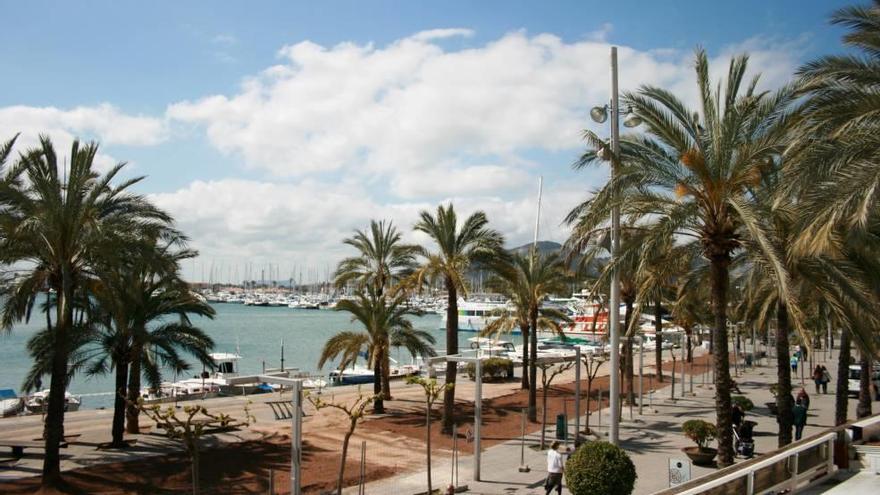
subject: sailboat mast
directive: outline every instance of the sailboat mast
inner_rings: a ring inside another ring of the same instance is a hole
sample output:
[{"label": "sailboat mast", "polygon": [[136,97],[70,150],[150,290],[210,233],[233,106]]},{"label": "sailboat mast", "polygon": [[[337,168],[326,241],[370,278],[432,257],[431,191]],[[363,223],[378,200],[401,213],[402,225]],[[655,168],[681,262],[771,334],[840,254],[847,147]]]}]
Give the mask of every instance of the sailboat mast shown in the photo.
[{"label": "sailboat mast", "polygon": [[539,175],[538,188],[538,195],[536,217],[534,232],[534,237],[532,251],[532,264],[534,261],[534,259],[537,255],[537,245],[538,241],[540,220],[541,208],[542,193],[543,177]]}]

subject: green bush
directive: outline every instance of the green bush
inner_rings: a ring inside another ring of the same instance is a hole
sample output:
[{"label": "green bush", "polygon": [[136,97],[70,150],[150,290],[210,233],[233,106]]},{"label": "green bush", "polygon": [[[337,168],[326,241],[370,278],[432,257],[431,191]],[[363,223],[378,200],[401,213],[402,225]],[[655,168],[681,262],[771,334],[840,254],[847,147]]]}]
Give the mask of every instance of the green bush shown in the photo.
[{"label": "green bush", "polygon": [[586,442],[573,453],[565,464],[565,478],[568,489],[574,495],[589,495],[593,494],[614,495],[628,495],[632,493],[637,476],[634,465],[624,450],[607,442]]},{"label": "green bush", "polygon": [[[490,381],[507,378],[512,370],[512,360],[498,357],[493,357],[482,361],[482,377],[483,381]],[[466,367],[466,372],[471,379],[475,378],[475,363],[468,363]]]},{"label": "green bush", "polygon": [[682,430],[687,437],[696,443],[700,450],[706,450],[710,441],[715,439],[717,435],[717,430],[715,425],[702,420],[689,420],[682,424]]},{"label": "green bush", "polygon": [[752,410],[754,406],[753,402],[748,398],[744,396],[740,395],[736,395],[731,397],[732,404],[739,405],[741,409],[745,412]]}]

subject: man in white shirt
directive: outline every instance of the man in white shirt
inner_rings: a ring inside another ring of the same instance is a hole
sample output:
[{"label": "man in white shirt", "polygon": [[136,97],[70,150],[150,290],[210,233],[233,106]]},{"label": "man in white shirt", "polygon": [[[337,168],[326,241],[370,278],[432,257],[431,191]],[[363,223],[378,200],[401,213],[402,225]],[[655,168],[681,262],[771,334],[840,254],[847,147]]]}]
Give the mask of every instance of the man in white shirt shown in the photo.
[{"label": "man in white shirt", "polygon": [[555,486],[558,495],[562,494],[562,480],[564,469],[564,462],[563,457],[557,450],[561,443],[555,440],[551,445],[547,455],[547,465],[548,475],[545,484],[546,495],[549,495]]}]

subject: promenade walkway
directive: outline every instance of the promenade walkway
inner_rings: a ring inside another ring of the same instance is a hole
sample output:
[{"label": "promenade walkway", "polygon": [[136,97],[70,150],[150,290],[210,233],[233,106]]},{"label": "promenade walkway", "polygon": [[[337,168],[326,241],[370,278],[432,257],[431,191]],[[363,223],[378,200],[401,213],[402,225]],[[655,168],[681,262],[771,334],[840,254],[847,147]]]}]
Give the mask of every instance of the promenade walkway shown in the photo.
[{"label": "promenade walkway", "polygon": [[[638,495],[649,494],[668,487],[668,467],[670,459],[687,459],[680,449],[693,444],[680,432],[683,421],[698,418],[715,423],[714,388],[710,375],[696,374],[693,378],[693,396],[689,377],[686,381],[685,397],[681,397],[681,385],[677,379],[675,400],[671,400],[668,376],[665,387],[646,397],[642,415],[635,406],[631,421],[628,408],[624,408],[624,417],[620,432],[621,446],[627,450],[636,467],[638,478],[634,493]],[[473,458],[462,456],[459,465],[459,485],[468,485],[468,494],[544,494],[542,484],[546,474],[546,452],[525,448],[526,463],[532,468],[529,473],[519,473],[521,442],[511,441],[487,449],[482,453],[481,482],[473,482]],[[755,428],[756,456],[777,448],[777,423],[764,404],[773,400],[768,386],[776,382],[776,359],[767,359],[740,372],[738,376],[731,370],[743,394],[754,402],[755,408],[746,418],[759,423]],[[812,399],[804,435],[809,436],[832,426],[834,421],[834,383],[830,384],[826,395],[816,395],[807,369],[803,385]],[[426,486],[425,470],[371,483],[366,486],[366,493],[413,494],[424,491]],[[451,465],[449,459],[434,463],[434,488],[444,488],[450,483]],[[825,365],[836,380],[836,362],[837,352],[827,355],[819,351],[814,362]],[[714,468],[692,466],[692,478],[713,472]],[[540,434],[538,430],[527,437],[528,444],[537,445]],[[599,434],[606,434],[607,414],[606,408]],[[799,373],[793,381],[796,393],[802,387]],[[851,398],[849,406],[850,417],[854,417],[856,400]],[[590,424],[595,427],[597,420],[595,412]],[[357,493],[356,486],[345,493]]]}]

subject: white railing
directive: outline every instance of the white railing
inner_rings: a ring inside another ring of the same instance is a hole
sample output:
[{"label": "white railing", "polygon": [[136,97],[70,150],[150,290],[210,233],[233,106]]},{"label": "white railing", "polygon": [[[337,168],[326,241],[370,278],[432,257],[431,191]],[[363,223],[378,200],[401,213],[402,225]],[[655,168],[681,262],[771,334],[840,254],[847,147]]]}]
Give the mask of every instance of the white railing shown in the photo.
[{"label": "white railing", "polygon": [[[681,487],[664,490],[660,493],[683,495],[694,495],[717,492],[722,493],[733,493],[723,488],[741,488],[736,492],[748,495],[776,492],[782,490],[789,490],[793,493],[798,490],[822,481],[833,475],[837,469],[833,462],[834,442],[837,437],[836,433],[828,433],[794,444],[782,451],[766,458],[730,467],[732,471],[719,477],[701,482],[697,479]],[[777,483],[770,485],[761,482],[756,487],[756,473],[775,466],[781,466],[780,472],[789,474],[780,478],[772,475],[771,479]],[[800,470],[799,465],[802,454],[814,452],[817,451],[822,461],[808,469]],[[700,484],[691,488],[684,488],[692,483]]]}]

